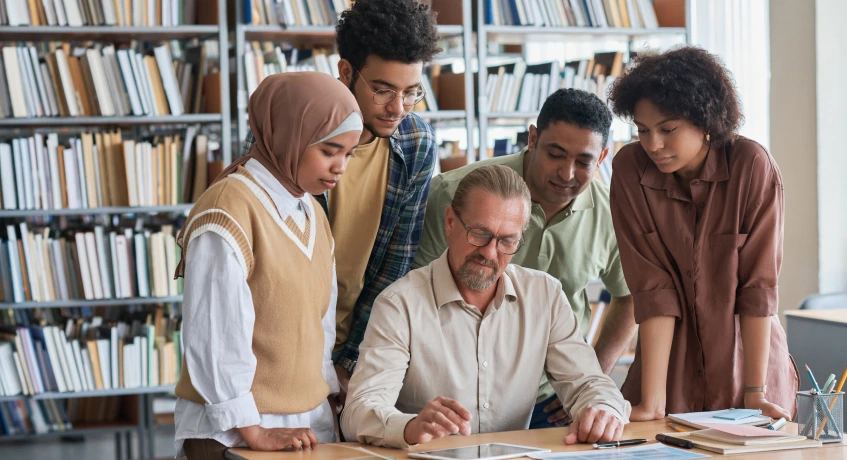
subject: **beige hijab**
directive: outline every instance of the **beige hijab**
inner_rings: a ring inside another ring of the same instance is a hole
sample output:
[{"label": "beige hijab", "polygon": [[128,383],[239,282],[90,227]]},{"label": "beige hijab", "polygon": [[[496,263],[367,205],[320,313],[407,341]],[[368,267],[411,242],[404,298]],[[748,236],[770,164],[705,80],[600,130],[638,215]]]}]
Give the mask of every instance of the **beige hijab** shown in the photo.
[{"label": "beige hijab", "polygon": [[[215,182],[235,172],[237,168],[253,158],[260,162],[294,196],[302,196],[305,192],[297,184],[297,171],[307,147],[340,133],[352,130],[350,125],[361,131],[361,114],[354,96],[344,84],[327,74],[315,72],[297,72],[273,75],[265,78],[252,95],[248,107],[252,132],[256,140],[247,155],[235,161],[216,178]],[[181,245],[182,255],[175,274],[175,279],[184,276],[186,248]],[[177,242],[182,242],[184,227],[179,233]],[[353,114],[358,118],[354,124],[348,121]]]},{"label": "beige hijab", "polygon": [[327,74],[316,72],[294,72],[274,75],[265,78],[250,98],[248,109],[250,125],[255,141],[247,155],[235,161],[223,171],[216,181],[232,173],[241,165],[254,158],[267,168],[284,187],[295,196],[302,196],[305,192],[296,184],[298,166],[308,146],[324,139],[333,132],[354,113],[361,114],[354,96],[344,84]]}]

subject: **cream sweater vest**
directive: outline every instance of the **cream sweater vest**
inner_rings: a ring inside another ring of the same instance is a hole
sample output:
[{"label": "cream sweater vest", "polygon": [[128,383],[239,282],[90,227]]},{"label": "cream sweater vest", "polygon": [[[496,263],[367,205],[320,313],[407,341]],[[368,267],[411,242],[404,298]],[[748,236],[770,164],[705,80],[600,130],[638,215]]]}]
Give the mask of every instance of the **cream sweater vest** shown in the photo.
[{"label": "cream sweater vest", "polygon": [[[179,246],[190,249],[190,240],[205,232],[214,232],[223,237],[233,248],[238,256],[253,299],[255,314],[252,349],[258,362],[251,390],[260,414],[293,414],[307,412],[317,407],[329,395],[329,387],[322,375],[324,333],[321,322],[330,301],[333,259],[333,241],[327,219],[317,202],[312,198],[312,212],[302,231],[290,217],[283,220],[271,199],[245,168],[241,167],[236,172],[212,185],[200,198],[189,215]],[[183,370],[175,392],[177,396],[199,404],[206,403],[193,387],[187,365]]]}]

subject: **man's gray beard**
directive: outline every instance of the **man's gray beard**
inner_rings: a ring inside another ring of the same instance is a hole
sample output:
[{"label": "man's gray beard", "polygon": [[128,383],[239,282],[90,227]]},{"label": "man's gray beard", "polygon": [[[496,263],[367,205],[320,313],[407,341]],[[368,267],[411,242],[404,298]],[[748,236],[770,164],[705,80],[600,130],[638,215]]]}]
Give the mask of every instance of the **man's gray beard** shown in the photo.
[{"label": "man's gray beard", "polygon": [[471,261],[468,260],[459,268],[458,273],[459,280],[467,287],[472,290],[478,291],[482,291],[486,290],[494,284],[498,278],[497,267],[490,267],[494,270],[492,274],[487,276],[484,273],[483,269],[474,268],[470,266]]}]

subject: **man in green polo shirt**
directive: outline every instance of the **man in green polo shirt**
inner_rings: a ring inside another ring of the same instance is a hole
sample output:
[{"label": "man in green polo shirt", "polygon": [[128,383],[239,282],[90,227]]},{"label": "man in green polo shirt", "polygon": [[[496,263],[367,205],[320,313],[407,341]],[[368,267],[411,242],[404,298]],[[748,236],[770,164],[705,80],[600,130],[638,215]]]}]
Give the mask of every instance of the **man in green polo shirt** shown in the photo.
[{"label": "man in green polo shirt", "polygon": [[[581,90],[559,89],[546,100],[539,115],[537,127],[530,124],[528,147],[517,154],[485,160],[433,177],[426,209],[423,233],[412,267],[419,268],[440,257],[448,245],[444,227],[445,214],[460,180],[472,170],[483,165],[498,164],[508,166],[522,175],[530,190],[533,203],[529,226],[524,234],[525,244],[510,263],[546,272],[559,280],[575,314],[579,320],[583,336],[587,333],[591,314],[586,286],[599,278],[613,297],[597,343],[596,352],[603,371],[609,373],[629,343],[635,331],[632,299],[625,283],[611,217],[608,187],[594,178],[598,167],[608,154],[608,140],[612,116],[606,105],[594,95]],[[544,428],[568,423],[568,418],[546,377],[542,376],[537,402],[529,428]]]}]

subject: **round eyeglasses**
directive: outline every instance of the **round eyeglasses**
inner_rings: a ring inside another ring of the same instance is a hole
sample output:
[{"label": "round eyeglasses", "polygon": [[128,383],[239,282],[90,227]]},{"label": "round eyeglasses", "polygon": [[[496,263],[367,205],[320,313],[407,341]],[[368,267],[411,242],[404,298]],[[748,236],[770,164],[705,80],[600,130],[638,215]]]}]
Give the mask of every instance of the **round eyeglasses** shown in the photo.
[{"label": "round eyeglasses", "polygon": [[454,213],[466,231],[466,238],[468,243],[476,247],[486,247],[490,243],[492,239],[496,239],[496,249],[501,253],[505,255],[513,255],[518,252],[524,243],[523,237],[517,238],[513,236],[503,236],[505,237],[496,236],[482,229],[468,227],[461,218],[458,211],[453,208]]},{"label": "round eyeglasses", "polygon": [[[373,95],[373,102],[378,105],[386,105],[393,101],[397,95],[396,91],[388,89],[380,89],[376,91],[370,88],[365,79],[358,70],[354,67],[360,78]],[[405,106],[414,106],[422,100],[424,99],[426,93],[421,88],[419,90],[407,93],[404,93],[402,101]]]}]

